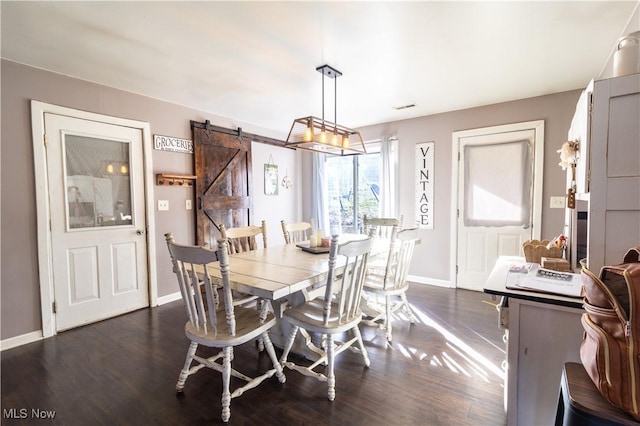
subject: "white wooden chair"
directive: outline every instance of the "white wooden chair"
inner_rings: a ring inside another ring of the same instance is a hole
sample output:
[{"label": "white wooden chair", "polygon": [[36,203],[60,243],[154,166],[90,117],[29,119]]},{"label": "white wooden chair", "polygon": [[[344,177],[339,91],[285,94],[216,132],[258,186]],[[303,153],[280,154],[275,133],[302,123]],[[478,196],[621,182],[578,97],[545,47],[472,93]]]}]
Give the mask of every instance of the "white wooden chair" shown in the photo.
[{"label": "white wooden chair", "polygon": [[388,218],[372,217],[365,215],[363,217],[363,222],[362,233],[373,237],[386,238],[390,238],[392,233],[393,227],[396,226],[400,230],[402,227],[403,215],[399,219],[395,218]]},{"label": "white wooden chair", "polygon": [[246,252],[257,249],[258,245],[256,239],[257,236],[261,236],[262,241],[262,245],[265,249],[267,246],[267,236],[266,221],[262,220],[261,226],[246,226],[230,228],[226,228],[224,224],[220,224],[219,228],[221,234],[221,238],[228,240],[228,249],[230,254]]},{"label": "white wooden chair", "polygon": [[[363,222],[362,233],[370,236],[374,238],[379,238],[391,241],[396,232],[402,228],[402,215],[399,219],[393,218],[386,218],[372,217],[365,215],[363,217]],[[370,274],[384,274],[387,259],[381,259],[377,257],[369,261],[368,272]]]},{"label": "white wooden chair", "polygon": [[313,222],[307,222],[287,223],[283,220],[281,220],[281,224],[284,237],[286,244],[295,243],[306,241],[310,239],[310,234],[313,229]]},{"label": "white wooden chair", "polygon": [[[324,299],[312,299],[302,305],[285,310],[282,319],[291,324],[292,328],[281,358],[282,365],[308,376],[328,383],[328,400],[335,400],[335,385],[334,362],[335,356],[348,348],[360,352],[366,367],[371,364],[359,330],[358,325],[362,319],[360,304],[368,257],[372,243],[371,238],[352,241],[339,245],[338,236],[334,235],[331,240],[329,259],[329,267]],[[324,353],[319,359],[309,366],[298,365],[286,360],[300,328],[312,333],[316,333],[323,336]],[[334,280],[336,264],[339,258],[345,262],[345,268],[340,279]],[[334,334],[350,332],[354,335],[349,340],[342,342],[334,341]],[[327,375],[313,370],[322,363],[327,365]],[[358,343],[358,348],[352,347],[354,343]]]},{"label": "white wooden chair", "polygon": [[[227,228],[221,223],[219,229],[221,234],[221,238],[227,241],[228,249],[229,254],[242,253],[258,249],[258,243],[256,239],[259,236],[262,240],[262,247],[267,249],[267,237],[266,220],[261,220],[261,226],[246,226]],[[261,312],[261,316],[265,316],[269,308],[267,302],[255,296],[234,291],[235,304],[247,307],[254,305],[256,309]],[[258,347],[261,352],[264,348],[262,340],[258,338]]]},{"label": "white wooden chair", "polygon": [[[416,322],[410,307],[406,295],[409,284],[406,279],[413,254],[415,245],[418,240],[417,233],[417,228],[401,230],[391,237],[391,247],[388,254],[386,266],[383,274],[371,273],[367,274],[364,284],[364,293],[362,311],[371,318],[363,320],[364,324],[377,326],[379,320],[383,319],[382,327],[386,329],[386,337],[388,341],[392,342],[392,314],[401,308],[403,308],[411,323]],[[400,301],[394,301],[399,297]]]},{"label": "white wooden chair", "polygon": [[[222,421],[227,422],[230,417],[230,404],[232,399],[257,386],[266,379],[276,374],[280,382],[284,383],[286,379],[267,331],[276,324],[276,318],[269,313],[263,320],[255,309],[234,306],[229,279],[229,260],[226,240],[219,240],[217,251],[202,247],[175,244],[172,234],[168,232],[165,236],[189,321],[185,324],[185,334],[191,342],[176,387],[177,393],[182,393],[187,378],[204,367],[222,372]],[[244,375],[231,366],[234,348],[257,338],[261,338],[274,367],[259,376],[254,378]],[[219,289],[210,275],[207,265],[214,262],[220,262],[222,288]],[[195,354],[199,345],[221,349],[218,353],[209,357],[203,357]],[[231,376],[245,381],[230,393]],[[197,268],[201,268],[202,274],[196,273]],[[201,289],[204,285],[204,297]]]}]

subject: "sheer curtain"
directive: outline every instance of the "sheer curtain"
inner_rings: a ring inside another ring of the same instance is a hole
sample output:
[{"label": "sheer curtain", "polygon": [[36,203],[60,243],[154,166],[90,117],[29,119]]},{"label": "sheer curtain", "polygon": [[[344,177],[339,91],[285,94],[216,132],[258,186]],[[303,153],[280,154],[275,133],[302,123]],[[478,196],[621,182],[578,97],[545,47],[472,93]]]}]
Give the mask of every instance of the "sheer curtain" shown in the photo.
[{"label": "sheer curtain", "polygon": [[384,136],[381,141],[380,146],[381,167],[380,172],[380,203],[379,208],[381,217],[398,217],[398,203],[399,185],[397,173],[398,173],[398,159],[397,150],[398,142],[397,138]]},{"label": "sheer curtain", "polygon": [[314,224],[322,230],[323,234],[328,235],[333,232],[330,228],[329,222],[328,205],[328,195],[325,169],[326,159],[326,154],[316,153],[312,153],[313,158],[312,165],[312,217]]}]

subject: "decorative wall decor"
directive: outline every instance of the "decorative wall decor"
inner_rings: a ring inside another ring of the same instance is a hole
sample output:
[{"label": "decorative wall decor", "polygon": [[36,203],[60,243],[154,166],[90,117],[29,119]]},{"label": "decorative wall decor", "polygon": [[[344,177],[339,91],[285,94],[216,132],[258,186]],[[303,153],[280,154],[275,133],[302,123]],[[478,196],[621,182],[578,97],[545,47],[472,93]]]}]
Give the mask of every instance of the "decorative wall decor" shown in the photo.
[{"label": "decorative wall decor", "polygon": [[192,154],[194,153],[194,148],[193,141],[189,140],[166,136],[158,135],[154,135],[154,149],[159,150],[176,152]]},{"label": "decorative wall decor", "polygon": [[265,195],[278,195],[279,180],[278,177],[278,166],[273,163],[273,159],[271,155],[270,155],[268,164],[264,164],[264,191]]},{"label": "decorative wall decor", "polygon": [[415,152],[416,160],[415,166],[416,180],[416,223],[419,228],[424,229],[434,229],[434,201],[433,197],[434,191],[433,183],[434,179],[434,142],[417,143]]},{"label": "decorative wall decor", "polygon": [[285,175],[283,178],[281,185],[286,189],[288,189],[292,187],[293,186],[293,182],[289,176],[288,175],[288,170],[286,170]]}]

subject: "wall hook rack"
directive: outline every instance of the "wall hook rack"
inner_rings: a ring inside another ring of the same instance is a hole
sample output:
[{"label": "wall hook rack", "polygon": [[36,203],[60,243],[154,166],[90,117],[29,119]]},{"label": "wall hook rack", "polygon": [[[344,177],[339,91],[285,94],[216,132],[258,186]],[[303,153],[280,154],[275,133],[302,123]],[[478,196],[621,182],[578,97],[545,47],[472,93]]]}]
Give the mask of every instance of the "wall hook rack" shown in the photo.
[{"label": "wall hook rack", "polygon": [[156,185],[165,186],[173,186],[192,187],[197,176],[191,175],[178,175],[174,174],[158,173],[156,176]]}]

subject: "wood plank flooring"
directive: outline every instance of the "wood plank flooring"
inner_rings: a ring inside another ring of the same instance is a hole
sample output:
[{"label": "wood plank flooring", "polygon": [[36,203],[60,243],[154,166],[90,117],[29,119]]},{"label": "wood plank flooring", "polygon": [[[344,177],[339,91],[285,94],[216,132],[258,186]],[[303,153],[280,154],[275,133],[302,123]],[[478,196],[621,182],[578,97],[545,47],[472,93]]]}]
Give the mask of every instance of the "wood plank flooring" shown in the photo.
[{"label": "wood plank flooring", "polygon": [[[502,333],[497,326],[497,312],[488,295],[472,291],[448,289],[414,284],[408,295],[419,321],[413,326],[399,317],[394,320],[394,344],[387,347],[383,331],[372,327],[360,326],[372,364],[368,369],[363,366],[360,355],[348,351],[339,355],[336,361],[336,401],[328,402],[326,394],[326,384],[286,369],[287,382],[281,385],[275,377],[231,401],[231,425],[504,425],[502,362],[505,357]],[[174,389],[188,346],[183,329],[186,318],[182,302],[178,301],[155,308],[143,310],[59,334],[51,338],[1,352],[1,385],[2,425],[34,424],[36,415],[55,415],[54,419],[38,419],[37,424],[83,425],[191,425],[220,424],[221,379],[219,373],[206,369],[188,379],[183,396],[178,397]],[[235,351],[234,364],[251,374],[268,368],[268,356],[257,353],[255,346],[248,344]]]}]

